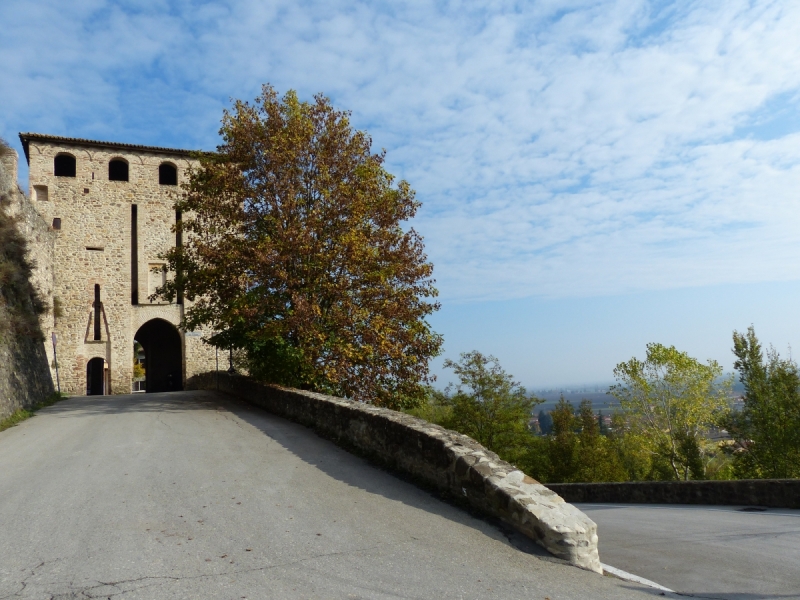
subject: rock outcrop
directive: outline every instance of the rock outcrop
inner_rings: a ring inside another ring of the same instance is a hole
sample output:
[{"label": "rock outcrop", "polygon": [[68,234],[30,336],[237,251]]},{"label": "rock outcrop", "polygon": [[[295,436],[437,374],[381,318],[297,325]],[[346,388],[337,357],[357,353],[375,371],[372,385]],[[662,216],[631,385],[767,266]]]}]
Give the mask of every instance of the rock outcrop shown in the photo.
[{"label": "rock outcrop", "polygon": [[[49,309],[48,294],[52,286],[48,286],[48,279],[52,279],[47,250],[51,234],[48,227],[38,216],[17,184],[17,154],[0,140],[0,420],[20,408],[27,408],[46,399],[54,390],[40,321]],[[42,243],[31,245],[29,239]]]}]

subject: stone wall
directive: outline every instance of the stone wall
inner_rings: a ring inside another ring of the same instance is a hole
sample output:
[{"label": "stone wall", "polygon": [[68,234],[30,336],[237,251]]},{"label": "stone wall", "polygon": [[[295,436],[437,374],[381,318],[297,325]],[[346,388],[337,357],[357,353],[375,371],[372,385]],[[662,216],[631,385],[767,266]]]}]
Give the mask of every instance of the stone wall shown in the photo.
[{"label": "stone wall", "polygon": [[271,412],[314,429],[317,433],[381,465],[409,476],[423,485],[437,490],[486,514],[497,517],[532,539],[556,556],[586,569],[602,572],[598,556],[596,526],[588,517],[550,490],[504,461],[469,437],[399,412],[325,395],[258,383],[245,377],[211,372],[194,377],[187,382],[188,389],[216,389],[242,398]]},{"label": "stone wall", "polygon": [[691,504],[749,506],[759,506],[779,508],[800,508],[800,480],[744,480],[722,481],[670,481],[648,482],[550,484],[547,486],[570,502],[604,503]]},{"label": "stone wall", "polygon": [[[12,330],[0,337],[0,420],[20,408],[27,408],[45,399],[54,391],[44,344],[41,337],[26,335],[15,335]],[[31,282],[46,301],[52,286],[51,256],[48,252],[48,229],[17,185],[17,155],[12,149],[0,145],[0,196],[3,200],[1,209],[6,217],[15,217],[17,231],[27,239],[40,240],[40,245],[28,244],[28,258],[35,266]],[[9,317],[0,295],[0,320]],[[42,321],[48,319],[50,315],[43,315]]]},{"label": "stone wall", "polygon": [[[175,167],[180,184],[193,162],[188,151],[33,134],[21,134],[28,159],[31,206],[46,225],[53,240],[50,244],[53,268],[50,294],[61,306],[62,316],[46,325],[45,336],[57,333],[61,386],[69,394],[85,394],[87,389],[87,363],[94,358],[103,358],[105,367],[105,393],[130,393],[132,387],[134,339],[139,327],[156,318],[177,328],[186,306],[172,302],[150,301],[149,297],[162,282],[162,276],[150,270],[165,262],[158,257],[176,244],[174,203],[180,187],[159,183],[159,166],[165,163]],[[178,331],[181,347],[179,380],[214,367],[214,349],[202,342],[200,333]],[[54,172],[55,157],[70,154],[75,160],[75,176],[56,176]],[[109,170],[111,160],[121,160],[128,165],[128,181],[112,180]],[[95,285],[100,289],[100,337],[96,340],[93,327]],[[135,255],[138,294],[134,293],[133,261]],[[133,210],[136,206],[136,253],[134,247]]]}]

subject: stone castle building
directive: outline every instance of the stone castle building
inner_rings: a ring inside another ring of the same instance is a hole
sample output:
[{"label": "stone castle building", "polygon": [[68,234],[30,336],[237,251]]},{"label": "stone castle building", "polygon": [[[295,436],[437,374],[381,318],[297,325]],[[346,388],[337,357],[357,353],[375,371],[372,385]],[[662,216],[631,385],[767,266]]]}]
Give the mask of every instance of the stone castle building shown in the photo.
[{"label": "stone castle building", "polygon": [[[179,297],[172,304],[149,298],[170,274],[160,255],[182,241],[173,228],[180,215],[173,209],[176,196],[192,162],[189,151],[112,142],[103,142],[23,132],[20,136],[29,168],[30,202],[49,231],[30,237],[32,255],[37,265],[37,285],[55,311],[44,318],[43,329],[54,382],[59,378],[61,390],[69,394],[124,394],[142,386],[149,392],[180,390],[189,376],[216,368],[215,349],[203,343],[200,332],[184,332],[178,327],[187,304]],[[134,381],[135,353],[142,359],[146,376],[143,384]],[[53,355],[52,334],[55,334],[58,369]]]}]

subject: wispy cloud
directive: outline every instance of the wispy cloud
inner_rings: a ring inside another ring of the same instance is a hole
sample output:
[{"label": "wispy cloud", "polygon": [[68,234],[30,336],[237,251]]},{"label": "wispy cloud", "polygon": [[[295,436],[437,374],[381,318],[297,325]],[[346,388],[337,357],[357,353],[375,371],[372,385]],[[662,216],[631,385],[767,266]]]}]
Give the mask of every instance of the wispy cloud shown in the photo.
[{"label": "wispy cloud", "polygon": [[322,91],[353,112],[354,124],[371,132],[376,146],[387,148],[389,169],[412,182],[425,206],[414,225],[424,234],[444,298],[449,300],[595,294],[699,285],[800,278],[800,116],[799,6],[783,2],[670,3],[614,1],[450,3],[290,2],[113,2],[100,0],[11,2],[0,5],[0,21],[7,23],[0,44],[0,134],[11,139],[19,129],[182,146],[214,147],[220,114],[230,97],[253,98],[264,81],[306,96]]}]

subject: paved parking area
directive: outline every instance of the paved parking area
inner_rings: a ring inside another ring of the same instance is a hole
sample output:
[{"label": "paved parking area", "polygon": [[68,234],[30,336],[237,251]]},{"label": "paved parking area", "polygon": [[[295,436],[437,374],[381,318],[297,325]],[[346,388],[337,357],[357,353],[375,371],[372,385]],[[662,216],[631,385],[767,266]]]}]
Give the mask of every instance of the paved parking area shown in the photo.
[{"label": "paved parking area", "polygon": [[723,598],[731,600],[782,599],[800,599],[800,510],[716,506],[575,504],[598,524],[599,550],[602,562],[648,579],[675,591],[706,598]]}]

